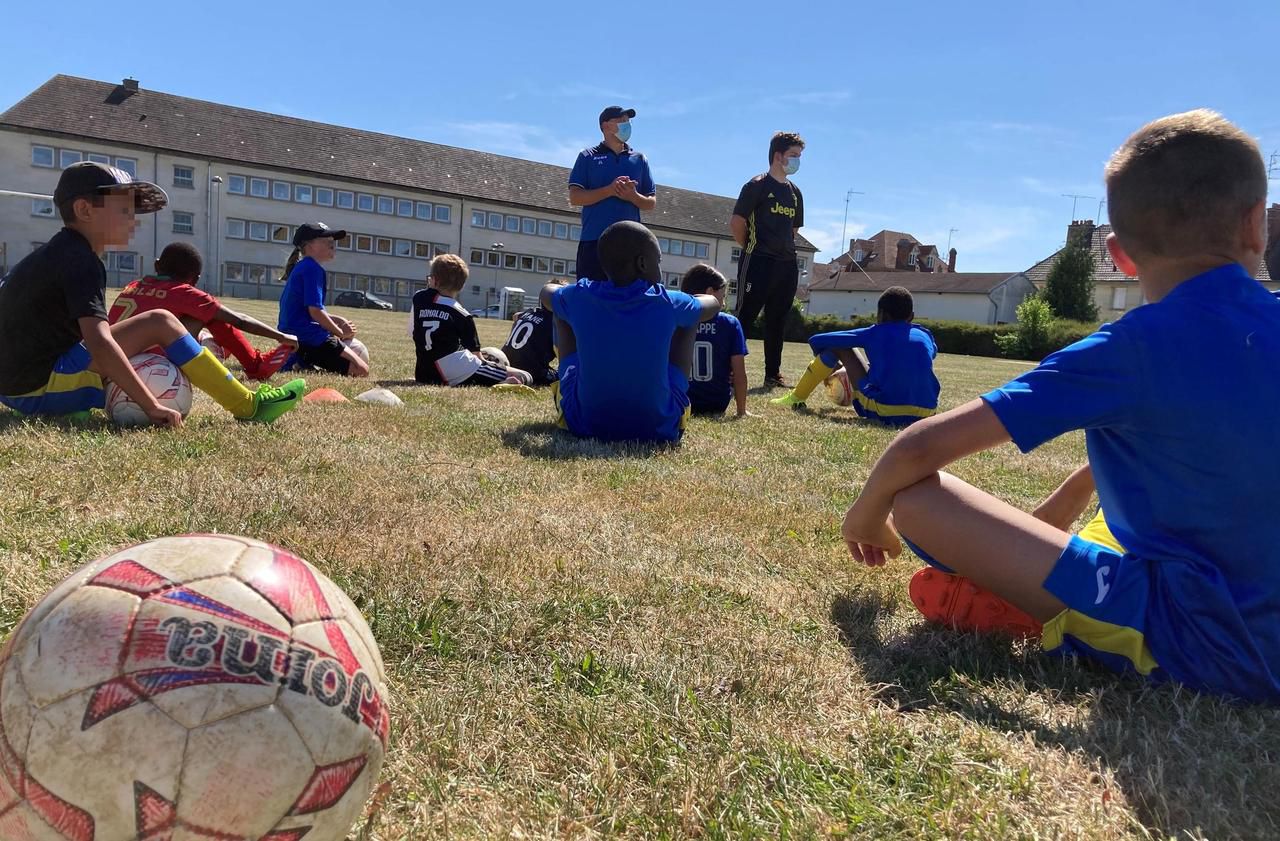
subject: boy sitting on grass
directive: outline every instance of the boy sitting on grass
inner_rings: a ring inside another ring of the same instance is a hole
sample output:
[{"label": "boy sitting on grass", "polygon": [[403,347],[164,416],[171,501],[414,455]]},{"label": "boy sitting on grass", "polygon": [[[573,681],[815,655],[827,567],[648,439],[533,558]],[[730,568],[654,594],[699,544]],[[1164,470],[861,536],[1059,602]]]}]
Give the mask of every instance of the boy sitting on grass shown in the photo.
[{"label": "boy sitting on grass", "polygon": [[[1253,701],[1280,702],[1280,519],[1274,515],[1280,475],[1275,419],[1280,405],[1280,302],[1255,280],[1265,245],[1266,170],[1254,139],[1212,111],[1199,110],[1155,120],[1131,136],[1106,166],[1107,197],[1113,228],[1107,246],[1117,266],[1138,280],[1149,303],[1045,360],[1035,369],[961,407],[920,422],[899,435],[878,461],[845,519],[842,534],[854,558],[874,567],[901,551],[896,529],[936,569],[910,589],[930,619],[960,628],[999,628],[1001,611],[1013,618],[1007,629],[1020,633],[1023,613],[1042,628],[1045,650],[1087,656],[1113,668]],[[1124,550],[1081,539],[939,470],[957,459],[1012,441],[1024,452],[1075,428],[1084,430],[1094,482],[1111,531]],[[959,602],[979,609],[952,609]]]},{"label": "boy sitting on grass", "polygon": [[[727,410],[731,397],[736,403],[736,418],[748,417],[745,357],[748,353],[742,325],[735,316],[720,311],[712,320],[699,324],[695,343],[689,394],[692,413],[696,415],[721,416]],[[688,270],[682,278],[681,291],[689,295],[712,295],[723,306],[727,285],[725,277],[710,265],[698,264]]]},{"label": "boy sitting on grass", "polygon": [[[215,297],[195,287],[203,271],[202,257],[194,246],[180,242],[168,244],[155,262],[156,273],[131,282],[119,294],[109,312],[108,321],[113,324],[141,313],[159,309],[173,313],[191,334],[198,337],[201,330],[207,328],[219,346],[239,360],[247,377],[259,380],[267,380],[282,367],[298,344],[296,337],[281,332],[249,316],[227,308]],[[257,350],[249,342],[241,330],[279,342],[275,349],[266,353]]]},{"label": "boy sitting on grass", "polygon": [[658,239],[640,223],[625,221],[612,224],[598,239],[598,254],[609,281],[582,279],[568,286],[549,284],[541,290],[541,304],[553,313],[561,376],[553,391],[560,414],[560,425],[578,436],[606,440],[677,441],[682,437],[689,404],[688,383],[698,324],[716,317],[721,304],[711,295],[693,296],[665,289],[662,283]]},{"label": "boy sitting on grass", "polygon": [[[860,417],[898,426],[905,426],[936,413],[940,387],[932,366],[937,353],[936,344],[928,330],[913,323],[913,298],[906,288],[895,286],[884,291],[877,302],[877,324],[865,328],[817,334],[808,341],[816,356],[792,391],[770,403],[799,409],[817,386],[837,373],[837,366],[842,366],[852,388],[852,405]],[[856,349],[866,350],[865,362]]]},{"label": "boy sitting on grass", "polygon": [[128,361],[131,356],[156,345],[197,386],[240,420],[270,422],[296,405],[306,386],[299,378],[278,389],[263,384],[255,393],[248,390],[206,349],[202,348],[172,313],[157,309],[109,326],[105,304],[106,270],[100,257],[108,248],[128,245],[137,226],[135,214],[156,212],[167,204],[165,192],[153,184],[135,181],[124,171],[93,162],[82,162],[63,169],[53,199],[66,226],[48,242],[21,261],[0,284],[0,403],[26,415],[77,415],[105,405],[104,378],[116,382],[156,425],[182,426],[181,414],[160,404],[141,381]]},{"label": "boy sitting on grass", "polygon": [[512,330],[501,349],[511,365],[531,373],[533,386],[548,386],[557,381],[557,370],[552,364],[556,361],[553,331],[553,315],[540,305],[514,314]]}]

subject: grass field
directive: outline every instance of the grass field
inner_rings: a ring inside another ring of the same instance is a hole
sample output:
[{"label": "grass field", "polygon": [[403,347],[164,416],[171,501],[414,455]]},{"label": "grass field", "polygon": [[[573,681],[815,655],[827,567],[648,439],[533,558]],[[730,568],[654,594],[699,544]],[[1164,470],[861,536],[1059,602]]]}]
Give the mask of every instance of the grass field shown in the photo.
[{"label": "grass field", "polygon": [[[351,312],[373,354],[374,376],[402,396],[406,407],[306,404],[271,428],[238,424],[201,394],[184,430],[119,432],[101,417],[81,427],[0,414],[0,634],[8,632],[47,588],[82,563],[125,543],[191,530],[241,534],[285,545],[324,569],[362,606],[382,648],[393,685],[393,746],[381,775],[390,788],[352,835],[367,839],[604,837],[689,838],[1274,838],[1280,836],[1280,714],[1114,677],[1081,663],[1049,661],[1033,646],[962,636],[926,627],[904,596],[915,563],[906,556],[877,571],[854,566],[838,538],[839,519],[892,434],[816,400],[808,416],[768,406],[762,393],[750,397],[756,417],[737,422],[693,421],[683,446],[670,450],[581,442],[555,431],[549,398],[414,386],[404,313]],[[1019,506],[1030,507],[1084,458],[1082,437],[1074,434],[1023,457],[1011,445],[961,462],[954,472]],[[954,406],[1024,370],[1020,362],[943,356],[936,363],[945,407]],[[353,396],[373,384],[325,376],[308,380]],[[807,347],[790,345],[783,370],[796,377],[808,360]],[[507,326],[482,320],[481,340],[499,345]],[[750,381],[760,382],[760,347],[751,343]],[[274,303],[237,302],[274,321]]]}]

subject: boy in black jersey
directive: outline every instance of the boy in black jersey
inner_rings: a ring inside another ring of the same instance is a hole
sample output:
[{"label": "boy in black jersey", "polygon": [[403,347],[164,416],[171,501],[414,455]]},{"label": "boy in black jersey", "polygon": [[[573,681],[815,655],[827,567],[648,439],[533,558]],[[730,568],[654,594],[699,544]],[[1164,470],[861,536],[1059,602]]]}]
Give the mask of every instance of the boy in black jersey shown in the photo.
[{"label": "boy in black jersey", "polygon": [[552,312],[540,306],[518,312],[514,317],[512,331],[501,349],[511,366],[530,372],[533,386],[547,386],[556,381],[558,376],[556,368],[552,366],[556,359],[553,325],[554,319]]},{"label": "boy in black jersey", "polygon": [[768,172],[754,177],[745,184],[734,207],[730,225],[734,239],[742,248],[738,274],[739,292],[737,315],[744,329],[749,329],[763,308],[765,314],[764,336],[765,388],[789,387],[780,370],[785,323],[798,287],[798,273],[795,234],[803,225],[803,199],[800,191],[788,178],[798,170],[805,143],[797,133],[779,132],[770,139]]},{"label": "boy in black jersey", "polygon": [[465,285],[468,275],[467,263],[458,255],[444,254],[436,257],[431,264],[428,280],[429,288],[415,292],[410,318],[410,329],[416,352],[415,380],[425,384],[454,386],[473,385],[491,386],[506,383],[529,385],[533,378],[526,371],[505,366],[478,354],[481,348],[473,316],[454,298]]}]

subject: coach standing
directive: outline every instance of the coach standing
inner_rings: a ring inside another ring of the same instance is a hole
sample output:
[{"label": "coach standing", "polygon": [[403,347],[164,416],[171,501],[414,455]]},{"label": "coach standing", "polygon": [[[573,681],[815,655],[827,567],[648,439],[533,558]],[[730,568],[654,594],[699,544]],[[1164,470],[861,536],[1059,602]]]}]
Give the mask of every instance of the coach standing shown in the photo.
[{"label": "coach standing", "polygon": [[764,387],[789,387],[780,371],[782,347],[786,322],[798,285],[798,271],[795,237],[803,222],[803,200],[800,190],[787,178],[798,170],[804,143],[798,133],[778,132],[772,137],[769,148],[769,171],[753,178],[745,184],[735,205],[730,222],[733,237],[742,248],[738,271],[739,294],[737,316],[748,331],[763,307],[764,311]]},{"label": "coach standing", "polygon": [[655,187],[646,158],[632,149],[627,142],[631,135],[630,119],[636,116],[635,110],[610,105],[601,112],[599,119],[603,142],[580,153],[569,176],[569,198],[571,205],[583,207],[580,241],[577,249],[576,277],[598,280],[606,279],[597,254],[597,240],[605,229],[619,221],[640,221],[640,211],[653,211],[657,204]]}]

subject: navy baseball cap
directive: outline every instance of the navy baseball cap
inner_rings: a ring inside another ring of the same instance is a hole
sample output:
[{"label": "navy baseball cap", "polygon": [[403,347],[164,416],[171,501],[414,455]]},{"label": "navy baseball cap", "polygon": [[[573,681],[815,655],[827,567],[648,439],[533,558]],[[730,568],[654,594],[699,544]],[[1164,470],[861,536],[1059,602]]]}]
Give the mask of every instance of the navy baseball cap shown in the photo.
[{"label": "navy baseball cap", "polygon": [[636,116],[636,111],[630,108],[625,109],[620,106],[614,105],[605,108],[600,114],[599,119],[599,123],[603,123],[607,121],[622,117],[633,118]]},{"label": "navy baseball cap", "polygon": [[53,196],[55,205],[59,206],[78,198],[120,192],[133,193],[135,213],[154,213],[167,205],[168,198],[163,189],[152,183],[134,180],[130,174],[121,169],[92,161],[84,161],[70,165],[63,170]]},{"label": "navy baseball cap", "polygon": [[293,246],[301,248],[306,242],[316,239],[323,238],[344,239],[347,235],[346,230],[333,230],[321,221],[312,223],[305,223],[299,226],[293,237]]}]

